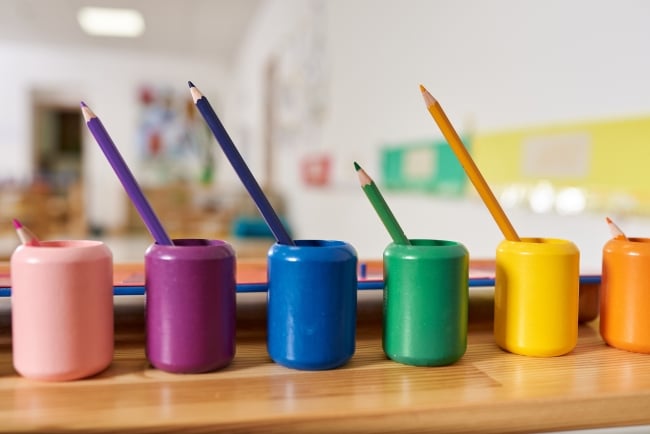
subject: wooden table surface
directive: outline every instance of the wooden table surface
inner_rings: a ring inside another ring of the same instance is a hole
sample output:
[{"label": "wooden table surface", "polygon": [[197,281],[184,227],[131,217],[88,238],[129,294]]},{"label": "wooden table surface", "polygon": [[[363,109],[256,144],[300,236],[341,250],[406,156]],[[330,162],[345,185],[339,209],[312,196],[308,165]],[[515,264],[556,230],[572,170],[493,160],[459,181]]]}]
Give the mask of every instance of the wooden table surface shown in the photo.
[{"label": "wooden table surface", "polygon": [[287,369],[271,362],[265,348],[265,294],[239,294],[237,352],[234,362],[224,370],[202,375],[174,375],[151,369],[144,356],[143,298],[125,296],[116,301],[116,348],[114,361],[108,370],[92,378],[68,383],[42,383],[21,378],[13,371],[11,356],[10,315],[7,299],[0,306],[0,431],[15,432],[39,431],[50,432],[201,432],[397,432],[401,433],[424,432],[523,432],[619,425],[650,424],[650,355],[634,354],[607,347],[599,337],[596,322],[580,325],[578,346],[571,354],[554,358],[533,358],[504,353],[494,344],[491,325],[492,297],[490,289],[471,291],[469,344],[466,355],[453,366],[427,368],[406,366],[387,360],[381,351],[381,291],[360,292],[357,352],[349,364],[332,371],[306,372]]}]

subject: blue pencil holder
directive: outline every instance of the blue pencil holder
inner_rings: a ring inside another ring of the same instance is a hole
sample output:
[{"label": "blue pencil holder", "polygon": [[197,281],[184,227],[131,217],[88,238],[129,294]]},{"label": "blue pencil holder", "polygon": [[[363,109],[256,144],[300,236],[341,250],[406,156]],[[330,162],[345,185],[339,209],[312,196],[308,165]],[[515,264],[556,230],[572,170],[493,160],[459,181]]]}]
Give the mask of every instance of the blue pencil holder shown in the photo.
[{"label": "blue pencil holder", "polygon": [[277,363],[286,367],[302,370],[323,370],[336,368],[346,363],[353,356],[355,349],[357,295],[357,253],[352,246],[342,241],[308,240],[295,240],[295,246],[275,244],[268,251],[268,309],[267,346],[270,357]]}]

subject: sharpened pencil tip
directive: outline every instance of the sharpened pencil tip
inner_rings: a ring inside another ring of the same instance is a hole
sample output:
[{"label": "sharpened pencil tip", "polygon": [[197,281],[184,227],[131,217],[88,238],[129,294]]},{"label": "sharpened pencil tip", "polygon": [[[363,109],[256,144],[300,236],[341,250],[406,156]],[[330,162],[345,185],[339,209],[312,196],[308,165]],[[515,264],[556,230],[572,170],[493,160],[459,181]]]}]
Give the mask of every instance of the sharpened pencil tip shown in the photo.
[{"label": "sharpened pencil tip", "polygon": [[188,84],[190,88],[195,87],[195,85],[191,82],[193,81],[188,81]]},{"label": "sharpened pencil tip", "polygon": [[85,122],[89,122],[91,119],[96,117],[96,116],[88,106],[83,102],[81,102],[81,109],[82,115],[84,118]]},{"label": "sharpened pencil tip", "polygon": [[16,229],[20,229],[22,226],[22,224],[16,219],[14,219],[12,220],[14,228]]},{"label": "sharpened pencil tip", "polygon": [[606,217],[606,222],[609,224],[613,223],[612,222],[612,220],[608,217]]},{"label": "sharpened pencil tip", "polygon": [[200,99],[204,97],[200,91],[198,89],[192,82],[188,82],[190,85],[190,92],[194,103],[196,104]]},{"label": "sharpened pencil tip", "polygon": [[428,107],[436,104],[437,101],[435,99],[423,85],[420,85],[420,89],[426,105]]},{"label": "sharpened pencil tip", "polygon": [[355,162],[355,167],[358,178],[362,187],[373,183],[373,181],[367,173]]}]

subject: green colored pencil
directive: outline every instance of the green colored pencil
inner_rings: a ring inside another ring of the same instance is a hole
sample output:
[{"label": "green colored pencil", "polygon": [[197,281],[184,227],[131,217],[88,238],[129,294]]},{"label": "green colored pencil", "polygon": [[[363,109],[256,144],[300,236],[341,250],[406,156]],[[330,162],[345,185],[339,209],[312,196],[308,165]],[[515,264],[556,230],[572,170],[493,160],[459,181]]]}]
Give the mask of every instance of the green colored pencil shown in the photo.
[{"label": "green colored pencil", "polygon": [[359,177],[360,183],[362,188],[390,235],[395,244],[410,245],[410,243],[380,192],[373,180],[368,175],[356,162],[353,163]]}]

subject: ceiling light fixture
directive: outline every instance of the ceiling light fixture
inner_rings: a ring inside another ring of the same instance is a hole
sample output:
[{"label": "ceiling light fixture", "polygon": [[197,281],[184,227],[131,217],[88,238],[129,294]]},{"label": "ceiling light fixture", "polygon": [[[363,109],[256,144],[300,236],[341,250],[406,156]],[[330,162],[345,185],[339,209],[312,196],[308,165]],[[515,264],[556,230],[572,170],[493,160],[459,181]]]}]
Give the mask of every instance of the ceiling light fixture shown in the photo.
[{"label": "ceiling light fixture", "polygon": [[144,32],[145,26],[144,18],[139,11],[132,9],[104,8],[94,7],[83,7],[78,11],[77,16],[78,21],[81,27],[86,33],[96,36],[131,37],[138,37]]}]

